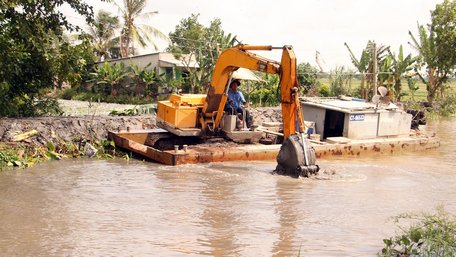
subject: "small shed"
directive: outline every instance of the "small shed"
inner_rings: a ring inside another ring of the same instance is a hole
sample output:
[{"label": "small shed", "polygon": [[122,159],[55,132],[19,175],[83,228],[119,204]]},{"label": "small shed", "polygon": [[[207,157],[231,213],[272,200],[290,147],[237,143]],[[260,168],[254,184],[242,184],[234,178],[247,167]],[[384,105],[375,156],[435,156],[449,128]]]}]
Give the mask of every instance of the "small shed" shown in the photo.
[{"label": "small shed", "polygon": [[372,103],[368,103],[360,101],[333,99],[313,99],[309,98],[300,100],[305,121],[315,123],[315,133],[320,135],[321,141],[330,137],[344,137],[350,139],[372,139],[382,137],[394,137],[404,135],[409,135],[411,126],[412,116],[404,111],[399,109],[396,105],[390,104],[382,107]]}]

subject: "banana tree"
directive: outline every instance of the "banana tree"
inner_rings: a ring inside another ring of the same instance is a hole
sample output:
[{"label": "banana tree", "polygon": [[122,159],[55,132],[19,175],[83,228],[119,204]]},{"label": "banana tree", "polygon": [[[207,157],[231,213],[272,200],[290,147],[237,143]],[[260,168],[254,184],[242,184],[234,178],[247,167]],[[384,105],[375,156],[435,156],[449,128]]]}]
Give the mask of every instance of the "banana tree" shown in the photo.
[{"label": "banana tree", "polygon": [[122,63],[116,63],[111,65],[105,61],[101,66],[97,67],[95,73],[91,73],[92,79],[91,81],[95,82],[97,85],[101,85],[105,86],[104,88],[104,92],[109,91],[111,96],[116,96],[121,86],[121,83],[124,78],[130,74],[125,69],[125,65]]},{"label": "banana tree", "polygon": [[401,44],[397,58],[395,53],[391,53],[388,49],[390,59],[391,57],[392,63],[391,70],[394,81],[394,86],[390,89],[392,89],[395,101],[400,101],[401,97],[403,96],[402,91],[402,87],[401,80],[405,74],[413,69],[413,65],[415,64],[416,58],[409,54],[404,58],[403,48]]},{"label": "banana tree", "polygon": [[[373,79],[376,74],[372,74],[374,73],[373,65],[375,59],[380,65],[381,70],[383,65],[388,65],[383,63],[385,59],[387,51],[389,48],[389,46],[384,46],[382,45],[376,46],[373,41],[368,41],[368,42],[359,59],[356,57],[350,48],[347,43],[344,43],[348,50],[353,64],[360,73],[362,73],[361,84],[361,97],[367,100],[369,99],[369,93],[373,91],[372,89],[373,85]],[[377,55],[374,58],[374,45],[376,48]],[[366,88],[364,87],[366,82]]]},{"label": "banana tree", "polygon": [[[155,73],[153,69],[148,70],[151,65],[151,63],[142,68],[141,69],[138,65],[131,63],[130,62],[130,67],[131,71],[130,75],[132,80],[134,83],[135,92],[136,96],[144,96],[146,89],[155,82]],[[152,91],[154,90],[150,90],[148,91]]]},{"label": "banana tree", "polygon": [[357,58],[350,48],[347,43],[343,43],[347,48],[349,52],[351,60],[356,69],[362,74],[361,80],[361,84],[360,88],[361,92],[361,97],[367,99],[367,90],[365,90],[365,85],[366,79],[368,79],[369,74],[365,74],[370,72],[372,60],[372,56],[369,45],[370,45],[371,41],[369,41],[367,46],[363,50],[359,59]]},{"label": "banana tree", "polygon": [[[423,25],[418,25],[418,39],[409,31],[409,34],[412,40],[411,45],[418,53],[417,63],[415,71],[422,82],[426,85],[427,95],[427,99],[429,103],[433,103],[437,93],[439,90],[443,91],[445,87],[444,86],[452,69],[444,60],[446,58],[444,54],[439,54],[436,39],[437,36],[435,32],[431,30],[428,31]],[[421,74],[422,68],[425,68],[427,74]],[[454,49],[447,49],[448,52],[454,51]]]}]

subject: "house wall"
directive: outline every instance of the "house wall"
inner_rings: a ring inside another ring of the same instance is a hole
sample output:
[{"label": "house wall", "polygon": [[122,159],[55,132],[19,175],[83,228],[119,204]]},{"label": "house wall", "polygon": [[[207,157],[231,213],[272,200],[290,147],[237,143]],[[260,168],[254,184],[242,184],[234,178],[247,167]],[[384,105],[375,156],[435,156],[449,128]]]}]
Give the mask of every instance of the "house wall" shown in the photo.
[{"label": "house wall", "polygon": [[[160,52],[162,53],[156,53],[125,58],[106,61],[111,64],[119,63],[123,63],[127,67],[131,66],[132,63],[136,65],[141,69],[145,68],[150,62],[150,65],[147,69],[148,71],[153,69],[157,75],[167,74],[166,75],[168,79],[178,79],[182,77],[183,71],[181,65],[182,65],[179,61],[175,59],[173,53]],[[96,64],[98,65],[102,65],[103,61]]]},{"label": "house wall", "polygon": [[151,64],[148,68],[147,70],[150,70],[158,66],[159,62],[159,53],[155,54],[152,54],[140,56],[136,56],[132,57],[113,60],[107,61],[111,64],[120,63],[124,63],[125,66],[131,66],[132,63],[136,65],[141,69],[145,68],[149,63]]}]

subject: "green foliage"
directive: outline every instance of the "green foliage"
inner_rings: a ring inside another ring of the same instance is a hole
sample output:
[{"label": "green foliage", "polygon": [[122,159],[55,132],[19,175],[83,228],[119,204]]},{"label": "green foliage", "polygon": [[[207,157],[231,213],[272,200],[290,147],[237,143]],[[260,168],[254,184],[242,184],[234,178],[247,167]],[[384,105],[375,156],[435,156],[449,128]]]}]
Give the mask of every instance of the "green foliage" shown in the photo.
[{"label": "green foliage", "polygon": [[456,61],[456,51],[453,50],[456,49],[456,0],[445,0],[442,4],[437,4],[435,10],[433,10],[431,14],[432,20],[431,29],[435,34],[435,49],[439,64],[439,68],[449,73],[455,69]]},{"label": "green foliage", "polygon": [[330,80],[330,96],[348,95],[350,93],[346,85],[348,82],[347,78],[344,74],[346,69],[342,66],[343,67],[337,67],[333,70],[331,71]]},{"label": "green foliage", "polygon": [[94,50],[98,58],[98,61],[100,61],[104,58],[111,58],[109,50],[114,45],[115,31],[117,29],[121,26],[120,25],[118,17],[114,16],[110,13],[103,10],[100,10],[97,14],[93,23],[92,26],[89,26],[89,37]]},{"label": "green foliage", "polygon": [[301,90],[303,94],[307,93],[312,87],[316,87],[318,86],[317,75],[318,69],[313,66],[309,63],[299,63],[297,67],[297,78],[298,82],[301,87]]},{"label": "green foliage", "polygon": [[433,107],[430,111],[436,112],[438,114],[437,115],[446,117],[449,116],[454,116],[456,113],[456,94],[454,91],[444,96],[446,97],[437,97]]},{"label": "green foliage", "polygon": [[109,113],[109,115],[116,116],[134,116],[139,114],[139,110],[137,108],[134,108],[130,109],[126,109],[122,111],[118,111],[114,110]]},{"label": "green foliage", "polygon": [[[455,51],[449,50],[456,48],[456,30],[454,25],[456,22],[456,1],[452,0],[446,0],[441,4],[437,4],[436,9],[431,12],[432,16],[432,23],[426,27],[422,25],[418,25],[418,36],[416,37],[409,31],[412,41],[411,45],[419,54],[416,68],[415,70],[422,81],[426,86],[428,102],[433,103],[438,92],[444,93],[445,89],[445,84],[448,80],[448,78],[456,68],[456,55]],[[422,69],[426,70],[426,74],[420,74]]]},{"label": "green foliage", "polygon": [[135,50],[134,43],[138,43],[144,48],[149,42],[157,51],[158,49],[153,39],[153,37],[165,40],[169,40],[161,31],[150,25],[137,23],[142,18],[146,18],[158,13],[157,11],[148,12],[144,12],[144,9],[147,3],[147,0],[123,0],[121,5],[119,5],[114,1],[120,12],[123,19],[123,24],[120,39],[120,48],[122,57],[128,57],[130,53],[135,56]]},{"label": "green foliage", "polygon": [[[63,29],[72,30],[76,28],[70,25],[62,13],[56,8],[65,3],[69,4],[77,13],[85,17],[90,23],[92,15],[91,8],[86,4],[78,0],[48,0],[44,1],[30,0],[12,0],[7,3],[2,0],[0,11],[0,51],[3,55],[0,59],[0,107],[0,116],[34,116],[46,113],[47,100],[42,98],[46,90],[67,80],[71,82],[79,80],[74,73],[69,74],[69,68],[82,59],[71,55],[78,54],[79,49],[64,43],[63,36]],[[83,63],[78,67],[84,67]]]},{"label": "green foliage", "polygon": [[54,85],[60,88],[65,84],[72,87],[80,85],[83,82],[90,78],[90,73],[93,69],[93,65],[96,60],[96,56],[94,55],[92,47],[89,41],[85,37],[81,37],[82,42],[76,45],[71,44],[65,40],[56,41],[55,44],[60,47],[53,57],[56,73],[54,79]]},{"label": "green foliage", "polygon": [[98,158],[107,159],[112,159],[119,155],[123,157],[124,155],[121,151],[117,151],[114,141],[110,140],[101,140],[96,142],[95,141],[95,146],[98,150],[96,155]]},{"label": "green foliage", "polygon": [[[198,20],[199,14],[193,14],[189,17],[181,20],[179,24],[176,26],[174,31],[168,34],[173,44],[169,46],[168,51],[172,52],[176,58],[182,61],[189,75],[185,83],[189,85],[191,93],[205,92],[209,86],[212,72],[220,52],[233,45],[233,39],[230,33],[226,35],[222,29],[220,19],[216,19],[212,20],[209,27],[203,26]],[[200,68],[197,70],[191,67],[191,59],[195,59]]]},{"label": "green foliage", "polygon": [[401,45],[397,56],[388,49],[389,54],[388,58],[392,59],[391,60],[391,67],[390,71],[393,73],[389,77],[390,80],[394,80],[394,85],[391,87],[388,89],[393,92],[394,101],[400,101],[402,96],[403,96],[401,79],[406,75],[406,73],[412,70],[416,60],[417,59],[410,54],[404,57],[403,49],[402,45]]},{"label": "green foliage", "polygon": [[27,166],[27,162],[26,162],[19,157],[17,151],[10,149],[7,150],[3,149],[1,150],[0,151],[0,171],[2,170],[6,167],[25,167]]},{"label": "green foliage", "polygon": [[[24,168],[32,166],[34,163],[51,160],[59,160],[70,157],[73,158],[80,158],[84,156],[83,142],[77,140],[75,141],[69,141],[47,142],[45,147],[35,146],[25,146],[21,145],[17,146],[8,146],[0,143],[0,171],[9,167],[17,167]],[[125,153],[116,148],[114,142],[110,140],[101,140],[97,141],[91,142],[98,151],[96,157],[106,159],[119,158],[127,159],[130,157]]]},{"label": "green foliage", "polygon": [[[277,75],[269,74],[263,74],[262,77],[263,82],[255,82],[252,88],[255,88],[249,93],[250,100],[254,106],[276,106],[280,103],[279,90],[279,78]],[[245,90],[245,86],[241,86]]]},{"label": "green foliage", "polygon": [[[449,256],[447,257],[456,256],[456,222],[455,217],[448,213],[440,206],[435,213],[407,214],[400,215],[394,218],[395,224],[399,229],[399,233],[395,236],[383,240],[384,247],[378,256],[386,257],[407,256]],[[405,227],[400,225],[400,221],[407,221],[412,225]]]},{"label": "green foliage", "polygon": [[414,101],[415,99],[415,95],[416,91],[420,88],[419,87],[417,84],[416,80],[414,80],[411,78],[407,78],[407,83],[409,91],[411,95],[411,100]]},{"label": "green foliage", "polygon": [[[382,45],[378,46],[372,41],[368,41],[368,42],[359,59],[356,57],[350,48],[347,43],[344,43],[348,50],[350,55],[351,60],[353,64],[359,72],[363,74],[359,91],[360,91],[359,96],[365,99],[369,99],[371,97],[373,89],[373,76],[374,66],[373,66],[375,58],[378,64],[379,71],[389,71],[390,67],[391,61],[387,56],[387,52],[389,51],[389,46],[384,46]],[[380,74],[379,81],[386,81],[388,77],[383,77]],[[374,57],[374,45],[376,48],[377,55],[378,56]]]},{"label": "green foliage", "polygon": [[121,62],[112,64],[112,65],[105,61],[101,66],[96,67],[94,73],[91,73],[92,77],[91,81],[96,83],[96,84],[102,86],[101,91],[105,93],[109,92],[111,96],[116,96],[121,86],[122,80],[129,75],[129,72],[125,69],[125,65]]},{"label": "green foliage", "polygon": [[135,89],[135,95],[137,96],[152,95],[156,96],[158,94],[159,80],[155,75],[154,69],[148,70],[151,64],[150,63],[143,68],[139,68],[136,64],[131,63],[130,66],[131,71],[130,76],[133,82]]},{"label": "green foliage", "polygon": [[323,97],[329,97],[331,92],[331,90],[329,86],[323,84],[318,87],[318,96]]}]

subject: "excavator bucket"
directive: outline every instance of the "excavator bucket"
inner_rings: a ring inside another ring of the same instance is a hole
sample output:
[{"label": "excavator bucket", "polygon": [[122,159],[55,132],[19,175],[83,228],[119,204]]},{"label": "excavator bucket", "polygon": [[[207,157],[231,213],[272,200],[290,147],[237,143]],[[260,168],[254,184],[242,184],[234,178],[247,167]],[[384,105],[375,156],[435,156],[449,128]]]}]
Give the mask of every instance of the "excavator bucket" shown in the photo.
[{"label": "excavator bucket", "polygon": [[308,177],[311,175],[316,175],[319,170],[319,166],[315,164],[316,160],[315,150],[311,147],[310,142],[303,136],[298,134],[289,136],[287,140],[282,144],[281,148],[277,157],[277,166],[274,172],[277,174],[290,176],[293,177]]}]

